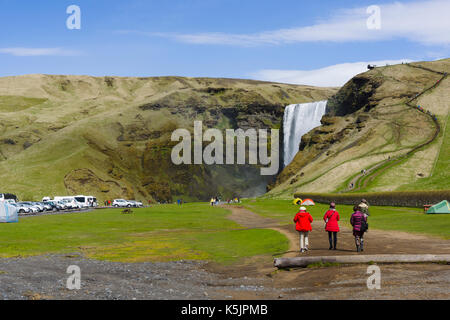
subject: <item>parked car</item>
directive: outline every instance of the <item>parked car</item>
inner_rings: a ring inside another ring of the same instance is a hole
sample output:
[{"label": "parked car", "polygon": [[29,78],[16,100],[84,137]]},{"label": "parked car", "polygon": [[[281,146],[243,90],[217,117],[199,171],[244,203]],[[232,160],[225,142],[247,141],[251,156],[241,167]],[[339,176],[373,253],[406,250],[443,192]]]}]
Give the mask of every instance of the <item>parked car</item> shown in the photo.
[{"label": "parked car", "polygon": [[26,205],[18,203],[11,203],[9,204],[17,208],[19,214],[27,214],[32,213],[32,212],[31,208]]},{"label": "parked car", "polygon": [[113,203],[113,207],[127,207],[129,208],[133,206],[134,205],[130,202],[126,200],[122,199],[114,199]]},{"label": "parked car", "polygon": [[36,204],[37,203],[31,202],[21,202],[24,204],[32,207],[38,210],[36,211],[39,212],[43,212],[44,210],[45,209],[41,206]]},{"label": "parked car", "polygon": [[61,209],[59,210],[64,210],[68,209],[66,204],[62,201],[54,201]]},{"label": "parked car", "polygon": [[53,211],[53,207],[50,203],[46,202],[37,202],[42,206],[43,206],[45,211]]},{"label": "parked car", "polygon": [[66,209],[73,209],[75,208],[73,202],[67,199],[62,199],[64,200],[60,200],[64,205]]},{"label": "parked car", "polygon": [[134,200],[129,200],[127,201],[133,205],[131,206],[138,208],[143,206],[142,202]]},{"label": "parked car", "polygon": [[63,210],[67,207],[61,201],[48,200],[44,202],[52,207],[52,210],[58,210],[56,211]]},{"label": "parked car", "polygon": [[36,213],[40,212],[38,207],[36,206],[35,206],[29,202],[21,202],[17,204],[30,208],[28,209],[30,209],[30,213]]},{"label": "parked car", "polygon": [[39,208],[39,212],[43,212],[46,211],[45,205],[44,207],[41,203],[37,202],[32,202],[32,204]]}]

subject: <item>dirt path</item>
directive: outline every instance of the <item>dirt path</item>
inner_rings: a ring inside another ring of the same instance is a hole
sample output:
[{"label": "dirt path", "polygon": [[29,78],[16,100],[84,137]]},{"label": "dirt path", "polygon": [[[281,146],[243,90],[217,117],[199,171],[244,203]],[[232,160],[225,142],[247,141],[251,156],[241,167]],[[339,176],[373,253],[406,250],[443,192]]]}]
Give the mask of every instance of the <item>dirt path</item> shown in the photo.
[{"label": "dirt path", "polygon": [[[424,254],[428,253],[439,254],[450,254],[450,240],[448,240],[396,231],[369,230],[365,235],[365,249],[364,254]],[[293,223],[289,225],[280,225],[276,220],[260,216],[241,206],[222,206],[232,211],[228,218],[247,228],[264,228],[276,230],[286,236],[290,242],[290,249],[282,256],[291,257],[300,255],[298,234]],[[329,250],[328,234],[324,230],[324,221],[314,221],[312,224],[313,230],[309,235],[310,251],[301,255],[341,255],[356,254],[354,240],[351,229],[344,227],[340,227],[341,231],[338,234],[338,250]]]}]

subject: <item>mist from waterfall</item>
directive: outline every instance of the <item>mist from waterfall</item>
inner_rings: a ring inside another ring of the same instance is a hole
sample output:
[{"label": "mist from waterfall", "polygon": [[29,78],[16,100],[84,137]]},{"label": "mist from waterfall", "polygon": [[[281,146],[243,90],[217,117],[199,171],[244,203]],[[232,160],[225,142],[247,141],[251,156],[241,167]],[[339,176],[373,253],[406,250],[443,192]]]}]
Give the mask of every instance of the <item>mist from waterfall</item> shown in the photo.
[{"label": "mist from waterfall", "polygon": [[327,100],[301,104],[293,104],[286,107],[284,113],[283,125],[284,135],[284,149],[283,153],[284,159],[284,166],[286,166],[292,161],[299,150],[299,146],[302,136],[317,127],[321,125],[320,121],[326,111]]}]

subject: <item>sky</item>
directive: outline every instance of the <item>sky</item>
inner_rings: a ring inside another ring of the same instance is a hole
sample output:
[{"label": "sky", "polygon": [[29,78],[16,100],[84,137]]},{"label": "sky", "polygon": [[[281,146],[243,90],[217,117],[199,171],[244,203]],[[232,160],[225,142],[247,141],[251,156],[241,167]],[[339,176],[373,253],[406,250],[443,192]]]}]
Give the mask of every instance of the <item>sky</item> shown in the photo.
[{"label": "sky", "polygon": [[[126,0],[57,0],[0,0],[0,76],[7,76],[38,73],[104,76],[174,76],[243,78],[320,86],[341,86],[353,76],[366,70],[369,63],[379,65],[446,58],[450,56],[450,0],[378,1],[329,0],[317,1],[289,0]],[[74,5],[80,9],[80,16],[74,16],[75,11],[66,9]]]}]

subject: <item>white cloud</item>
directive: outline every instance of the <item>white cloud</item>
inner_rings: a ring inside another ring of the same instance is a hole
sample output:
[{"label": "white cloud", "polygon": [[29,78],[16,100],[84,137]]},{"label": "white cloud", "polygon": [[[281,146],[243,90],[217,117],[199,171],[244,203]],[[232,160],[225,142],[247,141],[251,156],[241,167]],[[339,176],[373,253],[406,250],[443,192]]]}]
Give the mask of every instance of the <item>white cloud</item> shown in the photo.
[{"label": "white cloud", "polygon": [[412,60],[406,59],[401,60],[389,60],[365,62],[344,63],[313,70],[262,70],[249,75],[252,79],[285,83],[308,85],[327,87],[339,87],[344,85],[349,80],[357,74],[367,71],[368,64],[380,66],[397,64],[404,62],[412,62]]},{"label": "white cloud", "polygon": [[11,48],[0,48],[0,54],[7,54],[15,56],[72,56],[80,54],[76,51],[67,50],[59,48],[30,48],[16,47]]},{"label": "white cloud", "polygon": [[331,42],[366,41],[387,40],[401,38],[424,44],[450,45],[450,20],[448,16],[450,9],[450,0],[435,0],[404,3],[397,2],[378,6],[381,10],[381,30],[368,30],[367,21],[370,16],[367,12],[367,7],[361,8],[340,10],[325,21],[321,21],[309,26],[281,29],[257,33],[245,34],[214,33],[210,32],[191,34],[145,33],[151,36],[160,36],[174,39],[178,41],[195,44],[233,45],[240,46],[274,45],[301,42],[313,42],[326,41]]}]

